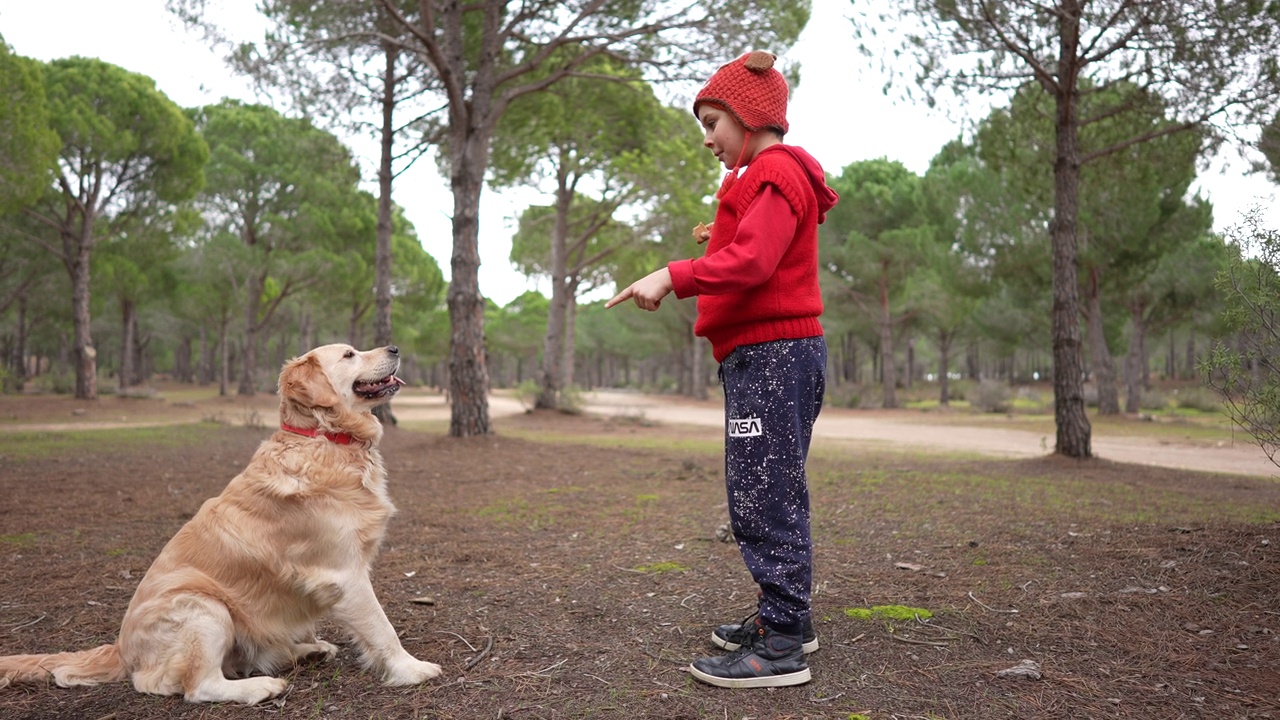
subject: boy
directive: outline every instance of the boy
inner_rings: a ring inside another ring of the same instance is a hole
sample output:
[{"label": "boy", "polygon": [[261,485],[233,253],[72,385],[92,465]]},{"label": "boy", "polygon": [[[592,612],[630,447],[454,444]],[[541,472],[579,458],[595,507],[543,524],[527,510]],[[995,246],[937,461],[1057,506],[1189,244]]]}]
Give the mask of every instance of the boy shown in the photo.
[{"label": "boy", "polygon": [[788,87],[769,53],[756,50],[721,67],[695,97],[693,110],[705,132],[704,143],[729,170],[716,196],[720,200],[713,225],[699,237],[710,240],[703,258],[677,261],[633,283],[606,304],[607,308],[629,299],[643,309],[654,311],[669,292],[680,298],[699,296],[695,333],[711,341],[725,395],[726,428],[725,449],[730,522],[745,563],[761,590],[755,622],[717,626],[711,640],[730,654],[696,660],[689,669],[697,680],[722,687],[770,687],[803,684],[812,678],[804,656],[819,646],[810,621],[812,550],[809,501],[805,465],[813,425],[823,402],[827,350],[818,318],[823,309],[818,281],[817,227],[839,198],[826,184],[822,168],[805,150],[784,144]]}]

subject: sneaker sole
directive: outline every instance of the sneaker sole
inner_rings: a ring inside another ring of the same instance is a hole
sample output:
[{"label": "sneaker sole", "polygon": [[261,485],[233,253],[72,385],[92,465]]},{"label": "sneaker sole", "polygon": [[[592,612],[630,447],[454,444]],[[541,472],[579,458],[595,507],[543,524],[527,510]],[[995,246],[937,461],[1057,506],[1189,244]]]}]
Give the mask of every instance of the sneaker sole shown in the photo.
[{"label": "sneaker sole", "polygon": [[811,673],[809,668],[793,673],[752,678],[724,678],[705,673],[691,665],[687,668],[696,680],[714,686],[734,689],[755,688],[782,687],[804,684],[811,681]]},{"label": "sneaker sole", "polygon": [[[711,637],[712,643],[716,646],[724,650],[732,652],[740,648],[740,644],[730,642],[725,640],[719,636],[713,631]],[[815,637],[814,639],[803,643],[802,648],[805,655],[810,654],[821,648],[818,639]]]}]

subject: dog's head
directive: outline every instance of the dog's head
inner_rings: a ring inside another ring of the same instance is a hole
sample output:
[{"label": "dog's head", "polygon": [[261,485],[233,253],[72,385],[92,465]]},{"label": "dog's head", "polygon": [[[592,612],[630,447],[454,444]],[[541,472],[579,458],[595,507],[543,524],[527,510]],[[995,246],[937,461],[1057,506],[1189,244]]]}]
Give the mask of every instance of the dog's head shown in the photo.
[{"label": "dog's head", "polygon": [[395,374],[400,365],[399,351],[394,345],[361,352],[346,344],[334,344],[319,347],[285,364],[279,379],[280,410],[282,423],[304,429],[316,429],[324,432],[349,434],[358,439],[376,443],[382,432],[381,425],[370,411],[374,407],[388,401],[404,383]]}]

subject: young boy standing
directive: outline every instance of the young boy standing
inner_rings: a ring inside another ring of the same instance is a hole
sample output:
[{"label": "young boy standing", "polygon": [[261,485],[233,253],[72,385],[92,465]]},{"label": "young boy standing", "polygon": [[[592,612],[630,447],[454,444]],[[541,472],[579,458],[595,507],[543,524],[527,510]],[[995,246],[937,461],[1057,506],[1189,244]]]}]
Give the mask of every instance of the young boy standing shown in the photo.
[{"label": "young boy standing", "polygon": [[754,622],[718,626],[711,639],[729,654],[696,660],[689,669],[697,680],[722,687],[770,687],[803,684],[811,679],[804,653],[818,649],[810,618],[812,551],[809,498],[805,468],[812,428],[823,402],[827,349],[818,318],[823,309],[818,279],[818,226],[838,200],[818,162],[803,149],[784,144],[788,88],[770,53],[755,51],[722,66],[697,94],[692,108],[705,132],[704,143],[729,170],[717,194],[719,201],[704,257],[673,262],[630,285],[605,305],[611,307],[630,298],[642,309],[654,311],[671,291],[679,298],[699,296],[695,333],[711,341],[725,395],[725,472],[731,526],[746,565],[761,590]]}]

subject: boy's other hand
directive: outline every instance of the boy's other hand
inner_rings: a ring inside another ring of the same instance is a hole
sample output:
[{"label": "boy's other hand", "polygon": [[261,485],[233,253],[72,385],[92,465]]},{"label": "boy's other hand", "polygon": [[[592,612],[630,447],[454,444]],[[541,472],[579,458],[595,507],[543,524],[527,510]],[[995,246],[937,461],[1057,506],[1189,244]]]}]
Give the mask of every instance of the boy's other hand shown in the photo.
[{"label": "boy's other hand", "polygon": [[665,267],[636,281],[606,303],[605,308],[610,308],[628,299],[633,300],[637,306],[644,310],[655,311],[659,308],[661,300],[672,291],[672,282],[669,270]]},{"label": "boy's other hand", "polygon": [[710,239],[712,226],[700,222],[693,230],[692,233],[698,244],[702,244],[706,242]]}]

